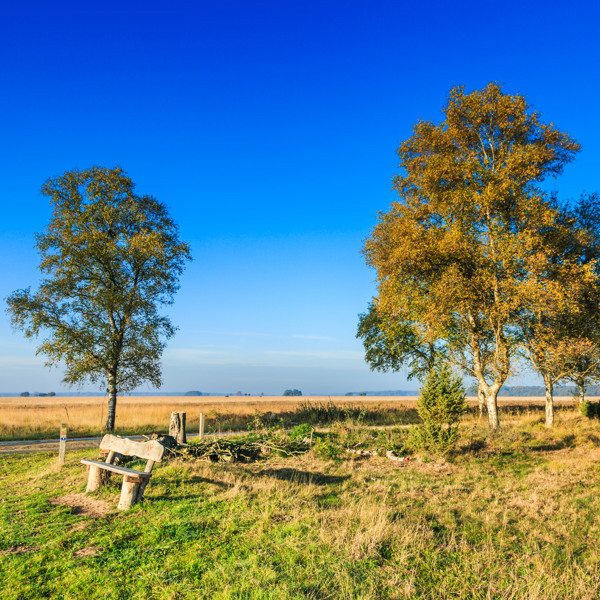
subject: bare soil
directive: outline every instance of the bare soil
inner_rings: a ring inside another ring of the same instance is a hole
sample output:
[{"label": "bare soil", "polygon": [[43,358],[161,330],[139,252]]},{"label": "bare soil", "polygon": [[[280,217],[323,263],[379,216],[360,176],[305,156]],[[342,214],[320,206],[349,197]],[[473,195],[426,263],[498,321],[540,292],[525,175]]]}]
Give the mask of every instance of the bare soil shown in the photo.
[{"label": "bare soil", "polygon": [[88,516],[96,518],[102,517],[112,513],[115,509],[108,503],[101,500],[92,498],[84,494],[72,493],[61,497],[48,499],[48,502],[53,505],[62,505],[70,507],[74,515]]},{"label": "bare soil", "polygon": [[73,556],[81,558],[89,557],[93,557],[102,552],[105,548],[98,546],[92,546],[83,548],[74,552]]},{"label": "bare soil", "polygon": [[18,545],[16,546],[10,546],[6,549],[0,550],[0,556],[5,555],[16,555],[39,551],[41,547],[39,546],[30,546]]}]

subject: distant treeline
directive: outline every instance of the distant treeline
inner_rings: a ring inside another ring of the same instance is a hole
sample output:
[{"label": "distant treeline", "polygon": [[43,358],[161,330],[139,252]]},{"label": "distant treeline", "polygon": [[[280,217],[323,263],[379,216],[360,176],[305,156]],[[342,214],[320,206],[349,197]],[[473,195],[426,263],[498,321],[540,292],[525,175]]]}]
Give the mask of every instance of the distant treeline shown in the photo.
[{"label": "distant treeline", "polygon": [[[545,397],[545,390],[544,386],[503,386],[498,395],[500,397]],[[346,392],[345,396],[419,396],[418,390],[389,390],[387,391]],[[575,387],[571,386],[556,386],[554,389],[554,396],[571,396],[576,395],[577,391]],[[586,388],[586,395],[591,396],[600,396],[600,385],[588,385]],[[473,396],[477,396],[477,386],[472,386],[466,390],[468,395]]]},{"label": "distant treeline", "polygon": [[[542,397],[546,394],[543,386],[504,386],[499,393],[499,397]],[[133,392],[128,396],[216,396],[263,396],[264,394],[244,394],[240,392],[233,394],[195,391],[179,392]],[[346,392],[344,396],[419,396],[418,390],[387,390],[383,391]],[[554,391],[554,396],[571,396],[576,394],[576,388],[569,386],[555,386]],[[55,392],[43,393],[33,393],[23,392],[19,394],[14,392],[4,393],[0,392],[0,397],[19,396],[55,396]],[[105,396],[106,394],[95,392],[61,392],[60,396]],[[600,396],[600,385],[588,385],[586,389],[586,396]],[[467,389],[467,394],[471,396],[477,395],[477,386],[472,386]],[[299,392],[299,390],[286,390],[283,395],[302,395],[302,393],[293,394],[289,392]],[[313,394],[317,395],[338,395],[336,394]]]},{"label": "distant treeline", "polygon": [[415,396],[419,393],[415,390],[394,390],[392,391],[374,391],[352,392],[348,392],[344,395],[349,396]]}]

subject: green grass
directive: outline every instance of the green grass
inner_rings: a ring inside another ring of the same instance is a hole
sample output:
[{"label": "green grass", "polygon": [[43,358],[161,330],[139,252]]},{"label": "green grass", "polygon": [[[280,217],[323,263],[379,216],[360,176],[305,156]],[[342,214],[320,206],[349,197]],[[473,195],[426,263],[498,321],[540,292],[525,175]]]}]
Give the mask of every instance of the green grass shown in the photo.
[{"label": "green grass", "polygon": [[[255,463],[228,464],[178,460],[157,464],[143,503],[122,514],[113,510],[98,519],[74,513],[69,507],[48,503],[53,498],[85,491],[86,474],[78,459],[95,457],[95,451],[67,454],[67,464],[59,470],[55,454],[0,456],[0,597],[7,600],[44,598],[175,599],[215,598],[282,599],[519,598],[535,600],[592,599],[600,597],[600,555],[596,550],[600,532],[600,424],[580,418],[567,419],[551,433],[534,420],[491,437],[476,423],[463,428],[462,446],[451,462],[414,460],[400,465],[383,458],[356,459],[342,450],[349,439],[361,447],[384,448],[400,439],[401,433],[355,430],[347,423],[334,427],[327,440],[341,450],[335,460],[320,458],[316,450],[291,458],[274,457]],[[115,481],[90,496],[116,506],[121,482]],[[75,553],[95,546],[97,553],[81,557]],[[14,546],[31,550],[15,555]]]}]

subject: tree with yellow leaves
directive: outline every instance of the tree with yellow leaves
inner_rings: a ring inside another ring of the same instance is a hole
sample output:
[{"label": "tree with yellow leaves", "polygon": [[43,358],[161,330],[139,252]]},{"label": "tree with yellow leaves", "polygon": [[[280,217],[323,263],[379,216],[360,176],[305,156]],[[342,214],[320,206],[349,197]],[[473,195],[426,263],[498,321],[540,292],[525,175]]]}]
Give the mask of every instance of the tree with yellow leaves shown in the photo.
[{"label": "tree with yellow leaves", "polygon": [[505,94],[499,85],[492,83],[482,89],[467,94],[463,87],[454,88],[443,111],[444,119],[440,124],[417,122],[412,136],[399,146],[401,172],[393,181],[400,197],[381,218],[363,247],[367,263],[377,271],[378,293],[374,303],[378,314],[403,323],[410,322],[423,343],[445,340],[449,356],[458,356],[476,379],[486,402],[490,428],[499,429],[497,394],[511,372],[514,354],[519,343],[514,316],[525,311],[533,313],[542,306],[547,311],[568,311],[575,290],[585,287],[595,276],[593,269],[570,258],[553,239],[579,234],[561,216],[553,201],[538,186],[546,177],[559,175],[580,148],[576,141],[550,124],[545,124],[522,96]]}]

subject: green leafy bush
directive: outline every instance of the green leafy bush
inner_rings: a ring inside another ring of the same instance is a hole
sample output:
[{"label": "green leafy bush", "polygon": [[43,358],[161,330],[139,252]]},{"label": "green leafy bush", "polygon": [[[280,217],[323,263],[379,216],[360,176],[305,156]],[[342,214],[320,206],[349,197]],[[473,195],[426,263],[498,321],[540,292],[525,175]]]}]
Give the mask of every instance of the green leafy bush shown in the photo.
[{"label": "green leafy bush", "polygon": [[319,458],[335,460],[340,458],[340,454],[343,452],[342,448],[331,439],[323,439],[319,440],[315,448],[315,452]]},{"label": "green leafy bush", "polygon": [[595,402],[585,401],[579,405],[579,409],[583,416],[591,419],[600,417],[600,402]]},{"label": "green leafy bush", "polygon": [[313,427],[308,424],[300,424],[292,429],[290,433],[290,439],[295,440],[300,440],[307,439],[312,440],[314,430]]},{"label": "green leafy bush", "polygon": [[458,438],[458,424],[467,407],[465,396],[465,391],[461,378],[454,375],[448,365],[444,364],[435,367],[427,376],[423,386],[420,390],[420,396],[417,402],[417,410],[422,420],[422,424],[413,428],[410,432],[408,442],[409,446],[416,450],[423,450],[434,455],[444,456],[454,448]]}]

